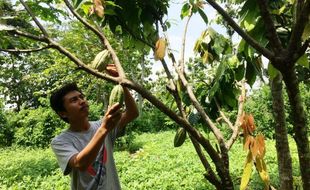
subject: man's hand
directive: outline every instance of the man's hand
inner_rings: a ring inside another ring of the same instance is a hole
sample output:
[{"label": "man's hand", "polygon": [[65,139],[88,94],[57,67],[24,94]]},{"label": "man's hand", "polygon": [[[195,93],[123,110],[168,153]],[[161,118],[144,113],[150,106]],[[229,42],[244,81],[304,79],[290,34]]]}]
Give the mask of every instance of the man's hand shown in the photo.
[{"label": "man's hand", "polygon": [[106,72],[110,75],[114,77],[118,77],[119,75],[117,70],[115,64],[108,64],[106,67]]},{"label": "man's hand", "polygon": [[108,108],[108,109],[104,117],[103,116],[102,127],[104,128],[108,131],[112,130],[118,123],[120,120],[122,113],[120,107],[121,109],[121,105],[118,103],[117,103]]}]

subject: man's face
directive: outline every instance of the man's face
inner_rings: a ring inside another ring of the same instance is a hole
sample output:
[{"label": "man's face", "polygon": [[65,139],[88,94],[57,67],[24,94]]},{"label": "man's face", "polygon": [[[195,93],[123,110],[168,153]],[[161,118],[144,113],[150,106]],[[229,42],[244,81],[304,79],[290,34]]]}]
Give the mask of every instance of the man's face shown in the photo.
[{"label": "man's face", "polygon": [[78,91],[72,91],[65,95],[63,98],[64,107],[66,111],[60,113],[61,116],[64,117],[68,118],[69,122],[77,119],[81,119],[87,117],[88,117],[89,112],[89,108],[88,103],[84,97],[84,95]]}]

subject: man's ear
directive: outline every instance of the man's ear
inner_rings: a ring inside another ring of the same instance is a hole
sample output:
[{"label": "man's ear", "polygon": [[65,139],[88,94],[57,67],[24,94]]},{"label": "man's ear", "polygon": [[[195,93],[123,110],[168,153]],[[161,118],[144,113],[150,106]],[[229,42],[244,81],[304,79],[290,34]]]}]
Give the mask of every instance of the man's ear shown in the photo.
[{"label": "man's ear", "polygon": [[62,118],[67,118],[67,112],[65,111],[61,111],[56,113]]}]

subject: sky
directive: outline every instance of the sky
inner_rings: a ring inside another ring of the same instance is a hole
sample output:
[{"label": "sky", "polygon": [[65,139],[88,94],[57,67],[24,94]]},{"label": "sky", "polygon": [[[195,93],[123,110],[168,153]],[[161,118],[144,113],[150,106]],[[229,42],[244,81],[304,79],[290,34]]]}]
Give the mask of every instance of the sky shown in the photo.
[{"label": "sky", "polygon": [[[170,2],[170,6],[168,10],[168,15],[166,19],[170,20],[171,26],[167,32],[168,40],[169,38],[170,47],[172,50],[177,61],[180,58],[181,44],[185,27],[186,21],[188,19],[184,18],[183,21],[180,16],[184,0],[173,0]],[[224,29],[219,26],[214,24],[208,25],[204,22],[200,15],[198,13],[193,15],[188,26],[185,47],[185,60],[194,55],[193,54],[193,49],[196,41],[200,36],[202,32],[211,26],[214,29],[220,33],[224,33]],[[215,18],[216,12],[210,5],[206,4],[204,6],[204,12],[208,17],[209,21],[214,18]],[[158,60],[153,67],[153,73],[162,69],[161,63]],[[170,60],[164,59],[168,62]]]}]

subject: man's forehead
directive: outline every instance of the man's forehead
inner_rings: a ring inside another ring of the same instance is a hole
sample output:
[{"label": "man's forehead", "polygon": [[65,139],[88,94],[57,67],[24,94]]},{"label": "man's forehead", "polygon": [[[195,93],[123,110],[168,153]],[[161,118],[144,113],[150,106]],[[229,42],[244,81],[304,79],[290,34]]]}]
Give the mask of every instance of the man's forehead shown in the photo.
[{"label": "man's forehead", "polygon": [[64,99],[70,99],[77,96],[81,95],[82,93],[78,91],[72,91],[68,93],[64,96]]}]

